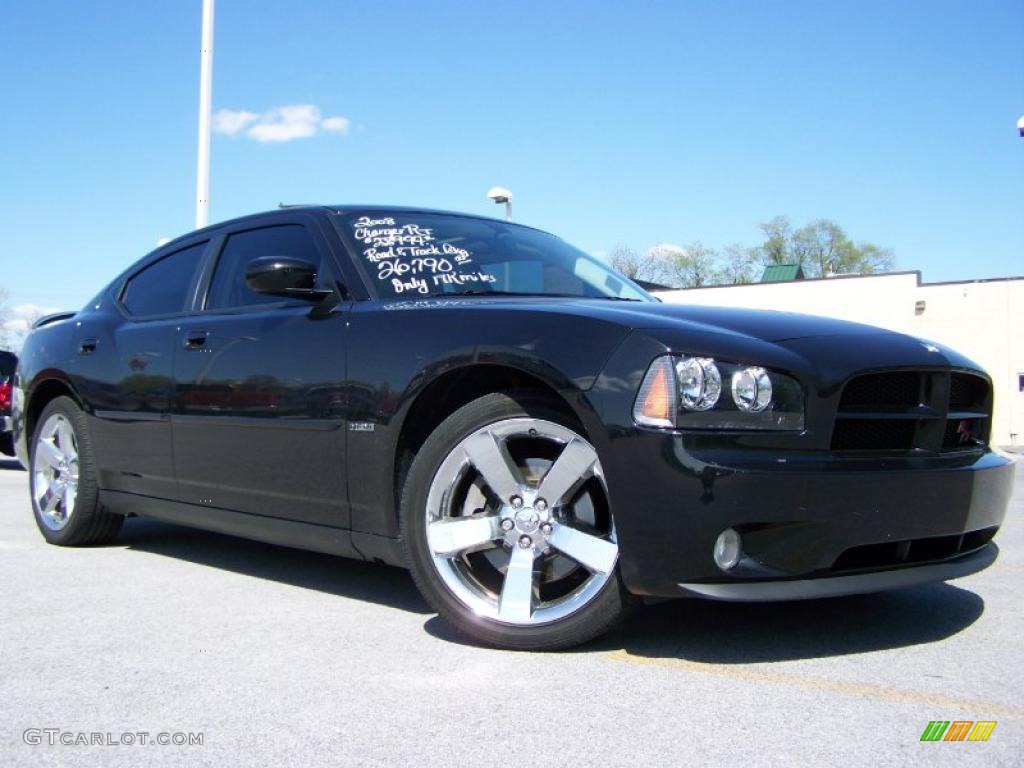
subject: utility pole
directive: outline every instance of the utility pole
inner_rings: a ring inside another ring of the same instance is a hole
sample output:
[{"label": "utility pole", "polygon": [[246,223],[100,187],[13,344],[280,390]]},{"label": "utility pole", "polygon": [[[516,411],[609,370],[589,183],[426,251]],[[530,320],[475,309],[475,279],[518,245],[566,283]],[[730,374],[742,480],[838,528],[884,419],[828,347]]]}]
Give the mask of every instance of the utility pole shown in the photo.
[{"label": "utility pole", "polygon": [[214,15],[214,0],[203,0],[202,19],[201,60],[199,106],[196,201],[196,229],[204,227],[209,223],[211,113]]}]

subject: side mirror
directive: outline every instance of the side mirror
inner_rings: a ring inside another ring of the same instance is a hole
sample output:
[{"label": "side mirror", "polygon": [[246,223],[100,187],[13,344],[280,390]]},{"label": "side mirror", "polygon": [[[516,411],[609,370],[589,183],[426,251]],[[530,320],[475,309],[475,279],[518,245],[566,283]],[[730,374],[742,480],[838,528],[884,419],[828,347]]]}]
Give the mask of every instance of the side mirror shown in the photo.
[{"label": "side mirror", "polygon": [[313,264],[302,259],[280,256],[266,256],[251,261],[246,272],[246,284],[248,288],[257,293],[316,301],[320,301],[333,293],[330,289],[315,289],[317,272]]}]

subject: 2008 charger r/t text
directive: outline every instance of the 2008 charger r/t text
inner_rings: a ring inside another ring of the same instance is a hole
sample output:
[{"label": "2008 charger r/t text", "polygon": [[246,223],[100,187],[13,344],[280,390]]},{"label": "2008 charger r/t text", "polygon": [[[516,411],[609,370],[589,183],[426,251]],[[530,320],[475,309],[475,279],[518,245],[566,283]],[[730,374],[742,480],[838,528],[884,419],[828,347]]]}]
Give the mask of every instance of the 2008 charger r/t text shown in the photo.
[{"label": "2008 charger r/t text", "polygon": [[183,236],[145,257],[104,288],[82,311],[44,319],[24,344],[13,397],[18,457],[29,467],[34,515],[47,541],[68,546],[113,540],[125,516],[143,515],[301,548],[405,565],[435,609],[471,638],[507,648],[552,649],[577,644],[609,629],[642,597],[700,596],[739,601],[804,598],[865,592],[963,576],[990,565],[1012,488],[1011,460],[988,447],[993,391],[987,375],[961,354],[911,337],[850,323],[788,314],[664,305],[604,265],[543,231],[483,218],[413,209],[339,206],[290,208],[226,222]]}]

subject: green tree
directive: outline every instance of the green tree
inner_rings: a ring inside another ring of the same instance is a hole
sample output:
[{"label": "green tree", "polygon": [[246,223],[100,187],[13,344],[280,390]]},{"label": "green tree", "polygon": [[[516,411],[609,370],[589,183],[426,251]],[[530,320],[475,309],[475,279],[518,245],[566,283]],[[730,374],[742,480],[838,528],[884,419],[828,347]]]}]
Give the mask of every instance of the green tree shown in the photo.
[{"label": "green tree", "polygon": [[792,235],[792,226],[788,218],[784,216],[777,216],[759,225],[765,238],[762,244],[757,247],[758,256],[763,264],[786,264],[791,263],[790,246]]},{"label": "green tree", "polygon": [[838,223],[828,219],[817,219],[794,231],[786,217],[778,216],[760,226],[766,238],[755,250],[764,264],[799,264],[807,277],[822,277],[834,274],[869,274],[890,270],[895,262],[892,250],[867,242],[855,243]]},{"label": "green tree", "polygon": [[656,270],[652,259],[649,254],[641,254],[622,244],[614,247],[608,255],[607,260],[612,267],[630,279],[655,280]]},{"label": "green tree", "polygon": [[654,270],[662,282],[673,287],[699,287],[715,283],[717,275],[717,253],[712,249],[704,246],[699,240],[686,245],[662,244],[651,247],[648,252],[655,265]]},{"label": "green tree", "polygon": [[856,258],[846,271],[862,274],[870,274],[891,271],[895,265],[895,255],[892,249],[882,247],[866,242],[860,242],[855,247]]},{"label": "green tree", "polygon": [[745,247],[738,243],[731,243],[722,248],[719,254],[717,278],[716,283],[721,284],[743,284],[752,283],[760,277],[760,266],[757,249]]},{"label": "green tree", "polygon": [[652,246],[645,252],[638,252],[624,245],[616,246],[607,257],[612,266],[631,278],[660,283],[677,288],[750,283],[758,281],[765,265],[782,264],[799,264],[807,277],[822,277],[835,274],[870,274],[891,270],[895,262],[892,250],[867,242],[854,242],[836,222],[822,218],[795,229],[787,216],[777,216],[759,225],[765,239],[755,247],[746,247],[738,243],[732,243],[718,250],[704,245],[698,240],[685,245],[664,243]]}]

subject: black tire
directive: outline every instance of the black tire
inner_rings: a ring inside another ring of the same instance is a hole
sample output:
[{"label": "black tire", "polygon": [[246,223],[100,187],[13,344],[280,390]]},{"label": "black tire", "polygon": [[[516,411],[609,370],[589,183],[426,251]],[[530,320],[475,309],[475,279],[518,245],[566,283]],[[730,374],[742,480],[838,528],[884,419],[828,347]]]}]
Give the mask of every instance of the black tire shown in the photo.
[{"label": "black tire", "polygon": [[[47,404],[38,418],[29,448],[30,497],[37,526],[48,543],[63,546],[90,546],[111,543],[116,537],[124,520],[123,516],[110,513],[103,509],[99,502],[97,477],[91,440],[85,415],[70,397],[62,396],[56,398]],[[56,530],[44,523],[41,510],[36,501],[36,451],[41,431],[49,419],[56,414],[63,416],[73,428],[77,444],[78,464],[77,496],[72,512],[63,528]]]},{"label": "black tire", "polygon": [[548,400],[531,392],[506,392],[486,395],[460,408],[437,427],[421,448],[411,466],[404,485],[400,513],[401,538],[414,580],[422,594],[434,609],[462,635],[481,644],[515,650],[550,651],[576,646],[609,631],[618,624],[639,601],[623,586],[618,563],[596,597],[574,613],[546,624],[518,626],[479,616],[455,595],[437,572],[427,541],[426,509],[429,491],[435,475],[450,452],[464,439],[480,428],[511,418],[543,419],[571,429],[581,435],[583,431],[571,416]]}]

